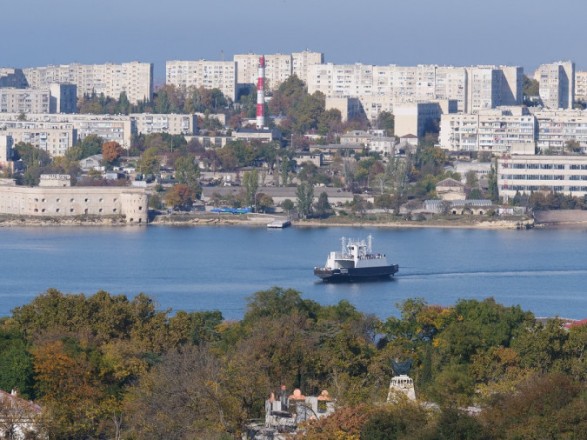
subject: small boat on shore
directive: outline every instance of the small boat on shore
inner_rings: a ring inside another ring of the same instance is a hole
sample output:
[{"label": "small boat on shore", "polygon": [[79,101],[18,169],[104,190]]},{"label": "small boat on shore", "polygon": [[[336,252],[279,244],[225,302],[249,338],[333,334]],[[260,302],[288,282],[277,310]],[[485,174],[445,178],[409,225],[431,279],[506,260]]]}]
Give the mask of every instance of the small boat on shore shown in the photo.
[{"label": "small boat on shore", "polygon": [[396,264],[389,264],[385,254],[372,252],[372,236],[369,235],[367,241],[342,238],[342,247],[341,252],[333,251],[329,253],[326,263],[324,267],[314,267],[314,274],[320,278],[325,282],[354,282],[359,281],[389,278],[399,271],[399,266]]}]

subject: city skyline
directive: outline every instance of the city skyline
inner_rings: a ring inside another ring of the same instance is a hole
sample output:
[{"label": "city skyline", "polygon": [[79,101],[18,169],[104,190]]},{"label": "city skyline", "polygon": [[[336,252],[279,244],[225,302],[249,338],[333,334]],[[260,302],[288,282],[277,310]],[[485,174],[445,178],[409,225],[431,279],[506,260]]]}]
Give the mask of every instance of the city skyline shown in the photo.
[{"label": "city skyline", "polygon": [[325,53],[326,62],[341,64],[351,63],[412,65],[429,64],[465,66],[479,64],[520,65],[529,76],[541,64],[561,60],[573,59],[579,71],[587,68],[587,53],[583,50],[587,37],[579,31],[587,6],[573,0],[562,0],[556,3],[526,0],[511,2],[500,0],[474,5],[460,0],[405,2],[396,5],[380,0],[366,0],[357,5],[324,0],[313,2],[306,0],[257,0],[247,3],[231,0],[198,4],[184,0],[169,0],[162,6],[134,0],[118,1],[108,0],[79,3],[72,0],[24,0],[3,5],[5,19],[5,35],[11,36],[0,41],[0,67],[32,67],[52,64],[126,62],[135,60],[155,63],[155,82],[164,83],[166,60],[231,60],[236,53],[288,53],[308,49]]}]

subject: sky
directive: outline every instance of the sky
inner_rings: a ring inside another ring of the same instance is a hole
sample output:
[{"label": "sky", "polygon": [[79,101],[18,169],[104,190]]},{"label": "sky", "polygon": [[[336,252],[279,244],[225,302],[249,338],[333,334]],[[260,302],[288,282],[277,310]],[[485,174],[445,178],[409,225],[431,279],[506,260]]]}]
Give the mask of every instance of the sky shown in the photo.
[{"label": "sky", "polygon": [[0,67],[27,67],[78,62],[86,64],[138,61],[155,63],[155,82],[164,82],[166,60],[231,60],[236,53],[289,53],[306,49],[323,52],[327,62],[406,65],[433,64],[465,66],[479,64],[520,65],[530,75],[539,64],[572,59],[579,70],[587,70],[587,1],[581,0],[235,0],[0,0],[0,15],[3,19],[0,43]]}]

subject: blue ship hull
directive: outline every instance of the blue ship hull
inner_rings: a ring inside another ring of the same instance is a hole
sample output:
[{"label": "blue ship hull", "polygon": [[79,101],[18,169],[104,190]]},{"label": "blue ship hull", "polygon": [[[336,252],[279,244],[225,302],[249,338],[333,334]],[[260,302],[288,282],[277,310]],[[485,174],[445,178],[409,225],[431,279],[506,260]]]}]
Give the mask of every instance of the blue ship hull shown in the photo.
[{"label": "blue ship hull", "polygon": [[340,269],[314,268],[314,274],[320,278],[325,282],[356,282],[381,279],[389,278],[399,271],[399,266],[397,265],[392,265],[376,267],[358,268]]}]

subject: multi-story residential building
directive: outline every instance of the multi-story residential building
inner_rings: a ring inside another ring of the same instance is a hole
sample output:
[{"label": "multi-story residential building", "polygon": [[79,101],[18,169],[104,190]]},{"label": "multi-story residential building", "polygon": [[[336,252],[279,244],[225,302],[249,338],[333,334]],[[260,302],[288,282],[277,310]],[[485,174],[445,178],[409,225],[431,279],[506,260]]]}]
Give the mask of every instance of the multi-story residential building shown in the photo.
[{"label": "multi-story residential building", "polygon": [[75,84],[77,88],[77,98],[95,93],[118,99],[121,93],[125,93],[129,101],[133,104],[143,101],[152,99],[153,89],[153,63],[130,62],[121,64],[100,64],[90,65],[74,64],[28,68],[23,70],[30,88],[42,88],[49,87],[51,83],[68,84]]},{"label": "multi-story residential building", "polygon": [[575,100],[580,102],[587,103],[587,71],[576,71],[575,76]]},{"label": "multi-story residential building", "polygon": [[0,134],[0,169],[5,168],[11,163],[12,159],[12,154],[13,138],[8,135],[4,135]]},{"label": "multi-story residential building", "polygon": [[564,152],[567,142],[574,141],[578,143],[582,151],[587,151],[587,111],[583,110],[541,110],[533,113],[537,120],[538,133],[537,136],[537,146],[540,151],[545,152]]},{"label": "multi-story residential building", "polygon": [[[308,70],[308,93],[319,91],[328,96],[342,96],[359,97],[364,106],[367,96],[385,96],[391,98],[393,104],[412,103],[442,100],[457,100],[458,111],[471,112],[507,105],[520,105],[522,101],[522,89],[523,71],[521,67],[513,66],[482,66],[466,68],[462,67],[428,65],[408,66],[375,66],[358,64],[350,65],[320,64],[310,66]],[[369,110],[365,109],[365,114],[372,114]]]},{"label": "multi-story residential building", "polygon": [[522,105],[522,91],[523,71],[521,67],[497,66],[477,66],[467,68],[467,100],[465,111],[469,113],[474,113],[482,110],[491,109],[500,106]]},{"label": "multi-story residential building", "polygon": [[49,113],[77,113],[77,86],[74,84],[51,84],[49,88],[50,94],[50,106]]},{"label": "multi-story residential building", "polygon": [[308,67],[311,65],[320,64],[324,64],[324,54],[320,52],[313,52],[308,50],[304,50],[306,51],[292,53],[292,74],[294,74],[303,81],[307,84],[308,80]]},{"label": "multi-story residential building", "polygon": [[25,88],[0,88],[0,113],[75,113],[76,109],[76,85],[53,84],[48,88],[39,89]]},{"label": "multi-story residential building", "polygon": [[521,156],[502,157],[497,160],[497,184],[500,197],[509,198],[515,196],[517,192],[524,194],[538,191],[557,192],[577,197],[585,197],[587,193],[587,156],[548,156],[544,155],[526,156]]},{"label": "multi-story residential building", "polygon": [[181,114],[150,114],[145,113],[141,114],[131,114],[130,119],[136,123],[136,132],[140,134],[165,133],[176,135],[194,135],[197,131],[197,116],[194,114],[187,115]]},{"label": "multi-story residential building", "polygon": [[[52,156],[62,155],[69,148],[90,135],[97,135],[105,141],[116,141],[125,149],[130,148],[133,134],[168,133],[174,135],[194,135],[197,130],[197,119],[196,115],[157,114],[105,115],[83,114],[26,114],[26,121],[19,121],[20,113],[0,113],[0,131],[4,127],[19,128],[18,137],[14,136],[16,142],[22,141],[31,143],[46,150]],[[67,141],[56,146],[57,131],[49,132],[52,137],[49,142],[40,142],[41,138],[37,139],[34,135],[35,130],[45,131],[51,127],[61,128],[66,127],[69,131],[70,125],[74,133],[70,136],[61,136],[60,138]],[[16,121],[24,124],[15,125]]]},{"label": "multi-story residential building", "polygon": [[8,87],[17,88],[25,88],[29,86],[24,75],[22,69],[10,68],[0,68],[0,88]]},{"label": "multi-story residential building", "polygon": [[50,91],[47,89],[28,89],[2,88],[0,91],[0,113],[50,113]]},{"label": "multi-story residential building", "polygon": [[455,113],[457,109],[457,101],[449,101],[444,103],[434,102],[424,102],[396,104],[393,111],[395,120],[394,127],[394,135],[401,137],[411,134],[423,139],[426,133],[437,133],[442,114],[449,113]]},{"label": "multi-story residential building", "polygon": [[197,88],[202,87],[206,89],[219,89],[225,96],[225,97],[234,101],[236,97],[236,78],[237,70],[235,61],[215,61],[199,60],[197,61],[166,61],[166,83],[172,85],[184,88],[195,87]]},{"label": "multi-story residential building", "polygon": [[53,156],[62,156],[70,148],[75,144],[77,136],[74,126],[70,123],[41,122],[21,121],[0,121],[0,130],[2,133],[12,137],[14,143],[24,142],[35,146]]},{"label": "multi-story residential building", "polygon": [[541,65],[536,71],[534,75],[535,79],[539,82],[539,93],[544,107],[550,109],[572,109],[574,101],[575,83],[575,64],[571,61],[561,61],[553,63]]},{"label": "multi-story residential building", "polygon": [[[316,64],[322,64],[324,61],[324,54],[317,52],[306,51],[301,52],[297,52],[290,54],[271,54],[265,55],[265,75],[268,89],[273,90],[293,74],[306,83],[308,78],[308,66]],[[248,53],[250,54],[235,54],[233,59],[237,65],[237,84],[256,84],[258,76],[258,69],[260,54]]]},{"label": "multi-story residential building", "polygon": [[534,154],[536,146],[536,119],[523,107],[504,108],[484,110],[474,114],[443,114],[441,118],[439,142],[440,147],[452,151],[488,151],[494,153],[525,154]]}]

